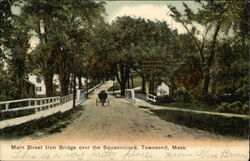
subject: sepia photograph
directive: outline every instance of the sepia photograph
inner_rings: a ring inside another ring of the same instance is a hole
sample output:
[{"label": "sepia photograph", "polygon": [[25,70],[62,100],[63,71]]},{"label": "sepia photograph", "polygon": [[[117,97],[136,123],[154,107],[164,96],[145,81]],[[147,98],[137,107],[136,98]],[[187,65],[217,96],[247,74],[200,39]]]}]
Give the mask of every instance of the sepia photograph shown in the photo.
[{"label": "sepia photograph", "polygon": [[105,0],[0,0],[0,161],[7,161],[249,161],[249,71],[249,0],[241,0]]}]

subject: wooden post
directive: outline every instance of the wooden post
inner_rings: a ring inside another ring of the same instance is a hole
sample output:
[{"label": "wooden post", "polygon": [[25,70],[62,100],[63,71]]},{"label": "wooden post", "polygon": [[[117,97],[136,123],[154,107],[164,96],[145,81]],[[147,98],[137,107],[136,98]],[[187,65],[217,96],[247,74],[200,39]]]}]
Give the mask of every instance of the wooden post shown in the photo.
[{"label": "wooden post", "polygon": [[9,109],[9,103],[5,104],[6,111],[7,110]]},{"label": "wooden post", "polygon": [[31,100],[28,101],[28,106],[31,106]]}]

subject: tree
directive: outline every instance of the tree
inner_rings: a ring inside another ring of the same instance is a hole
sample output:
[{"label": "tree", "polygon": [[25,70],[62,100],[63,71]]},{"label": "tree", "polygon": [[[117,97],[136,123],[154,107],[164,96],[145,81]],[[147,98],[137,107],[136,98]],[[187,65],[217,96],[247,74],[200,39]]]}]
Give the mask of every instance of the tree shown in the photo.
[{"label": "tree", "polygon": [[27,53],[30,46],[29,42],[30,36],[29,32],[28,34],[28,29],[25,25],[23,19],[20,17],[13,17],[14,23],[13,21],[13,26],[15,29],[12,34],[12,39],[9,46],[11,49],[11,53],[9,54],[10,58],[9,63],[9,73],[14,86],[16,86],[18,90],[17,89],[17,94],[16,98],[20,98],[25,97],[29,94],[25,89],[24,82],[24,80],[28,73],[27,72]]},{"label": "tree", "polygon": [[[203,83],[202,92],[205,97],[208,94],[211,77],[211,73],[217,52],[219,36],[226,36],[232,28],[237,34],[239,28],[242,28],[242,26],[246,26],[247,21],[243,18],[247,8],[247,2],[245,1],[236,2],[232,1],[220,1],[214,0],[216,1],[198,1],[201,5],[202,8],[195,14],[184,2],[183,4],[185,8],[185,13],[184,15],[177,11],[176,7],[170,6],[168,7],[172,10],[172,15],[176,21],[181,23],[185,28],[193,40],[199,54],[201,65],[202,63]],[[200,39],[198,39],[197,34],[199,33],[195,27],[194,23],[200,24],[205,28],[205,32],[201,36],[203,37]],[[192,30],[187,26],[192,25]]]},{"label": "tree", "polygon": [[10,36],[12,32],[13,27],[11,23],[12,19],[11,6],[14,2],[14,0],[1,0],[0,3],[0,9],[1,7],[0,14],[0,47],[1,45],[0,52],[2,58],[3,56],[3,45],[6,46],[7,46],[8,41]]},{"label": "tree", "polygon": [[[130,74],[132,70],[137,72],[142,78],[142,88],[145,93],[145,86],[146,80],[149,76],[148,71],[142,67],[143,60],[161,60],[166,61],[171,54],[173,50],[173,45],[175,41],[176,37],[175,32],[171,30],[165,22],[155,22],[139,18],[134,19],[127,16],[118,18],[111,26],[112,30],[112,35],[114,42],[113,58],[116,60],[117,79],[120,85],[121,89],[121,95],[125,95],[124,94],[127,82],[129,84],[131,74]],[[160,70],[155,69],[160,78]]]},{"label": "tree", "polygon": [[33,66],[38,67],[39,67],[39,73],[44,77],[46,89],[46,95],[48,96],[52,96],[53,94],[53,78],[55,67],[54,56],[52,52],[51,45],[49,41],[49,36],[53,34],[53,17],[57,15],[58,8],[55,1],[48,2],[46,1],[41,1],[27,0],[22,8],[22,12],[21,16],[25,17],[26,21],[26,23],[29,27],[32,30],[36,33],[40,41],[40,43],[36,50],[33,53],[29,59]]},{"label": "tree", "polygon": [[[76,54],[78,54],[79,50],[75,50],[85,41],[84,38],[79,38],[79,36],[85,36],[81,34],[78,35],[79,32],[86,31],[88,32],[93,25],[93,23],[97,21],[101,21],[101,14],[104,10],[102,1],[97,3],[91,0],[83,1],[69,1],[65,2],[61,1],[51,1],[43,0],[39,1],[31,0],[27,0],[26,4],[23,8],[23,12],[27,17],[27,21],[32,29],[37,33],[40,40],[40,44],[35,53],[43,54],[43,56],[33,56],[42,59],[37,61],[41,61],[40,66],[41,72],[45,79],[46,88],[46,92],[48,96],[52,95],[53,93],[52,89],[53,85],[52,81],[54,73],[57,72],[59,73],[61,88],[61,94],[64,95],[68,94],[70,76],[70,72],[76,75],[76,73],[74,69],[78,68],[75,65],[74,60],[76,60]],[[42,49],[43,53],[39,52],[40,49]],[[54,68],[56,65],[58,69]]]},{"label": "tree", "polygon": [[26,54],[29,47],[28,39],[29,41],[29,35],[21,17],[16,16],[12,14],[11,10],[11,6],[19,1],[13,0],[2,0],[0,3],[0,9],[1,7],[0,14],[0,69],[1,67],[0,73],[1,77],[0,81],[1,83],[0,88],[2,89],[0,93],[1,97],[0,99],[17,99],[23,97],[27,94],[24,89],[24,79],[26,72],[25,73],[26,61]]},{"label": "tree", "polygon": [[221,43],[218,48],[218,53],[214,68],[213,73],[212,91],[214,95],[218,96],[217,101],[220,102],[227,102],[240,101],[243,103],[247,103],[249,98],[248,91],[249,93],[249,64],[248,60],[249,56],[248,49],[248,45],[240,43],[242,40],[229,39],[229,40],[222,42]]},{"label": "tree", "polygon": [[3,90],[0,90],[0,100],[4,100],[8,99],[9,93],[8,95],[8,90],[6,90],[9,84],[9,80],[7,76],[7,71],[5,70],[6,56],[6,51],[8,44],[8,38],[11,34],[12,30],[11,21],[11,19],[10,19],[12,15],[11,12],[11,1],[7,0],[4,0],[0,1],[0,42],[0,82],[0,88]]}]

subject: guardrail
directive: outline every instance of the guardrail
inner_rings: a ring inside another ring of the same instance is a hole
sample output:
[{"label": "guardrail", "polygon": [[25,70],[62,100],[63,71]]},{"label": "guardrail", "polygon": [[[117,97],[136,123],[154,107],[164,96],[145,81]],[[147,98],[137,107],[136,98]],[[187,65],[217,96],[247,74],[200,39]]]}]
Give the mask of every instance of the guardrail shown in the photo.
[{"label": "guardrail", "polygon": [[157,96],[155,96],[151,94],[147,94],[147,100],[154,102],[157,102],[156,99]]},{"label": "guardrail", "polygon": [[[72,102],[73,96],[72,94],[69,95],[61,97],[60,96],[56,97],[38,98],[32,98],[16,100],[0,102],[1,107],[0,112],[0,129],[21,124],[35,119],[39,119],[39,118],[48,116],[58,112],[63,112],[71,108],[72,108],[72,106],[70,102]],[[65,107],[66,103],[68,107]]]},{"label": "guardrail", "polygon": [[61,97],[56,97],[38,98],[31,98],[16,100],[0,102],[0,111],[1,113],[14,111],[18,111],[30,109],[35,109],[35,111],[39,111],[48,109],[49,108],[55,107],[59,105],[69,101],[73,99],[73,94]]},{"label": "guardrail", "polygon": [[125,89],[125,99],[129,100],[127,101],[135,102],[135,94],[134,89]]},{"label": "guardrail", "polygon": [[[73,95],[71,94],[66,96],[60,97],[61,96],[56,97],[38,98],[31,98],[16,100],[0,102],[0,129],[3,129],[7,127],[18,125],[25,123],[32,120],[38,119],[52,115],[56,113],[63,112],[67,111],[73,108]],[[76,103],[76,105],[82,104],[81,103],[86,100],[86,96],[82,97],[77,96],[78,100]],[[97,88],[103,84],[101,83],[87,91],[90,93],[93,92],[95,88]]]},{"label": "guardrail", "polygon": [[138,99],[142,100],[147,101],[147,95],[142,93],[135,93],[135,97]]},{"label": "guardrail", "polygon": [[[77,98],[78,104],[80,104],[86,100],[87,98],[87,92],[83,89],[78,89],[77,92]],[[92,93],[96,88],[100,87],[103,83],[102,81],[101,83],[100,83],[92,88],[88,90],[88,94]]]}]

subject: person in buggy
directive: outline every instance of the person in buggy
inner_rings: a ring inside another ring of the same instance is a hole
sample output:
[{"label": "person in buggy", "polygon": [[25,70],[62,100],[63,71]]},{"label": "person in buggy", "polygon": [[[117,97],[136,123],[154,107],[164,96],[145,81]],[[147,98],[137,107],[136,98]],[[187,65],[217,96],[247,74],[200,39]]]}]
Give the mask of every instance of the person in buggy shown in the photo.
[{"label": "person in buggy", "polygon": [[103,107],[104,105],[104,104],[108,96],[105,90],[102,90],[98,95],[98,97],[102,105]]}]

